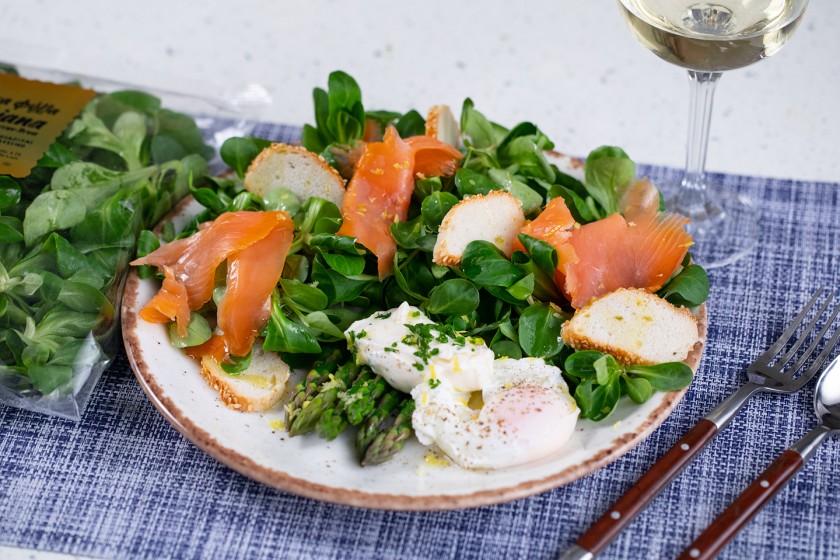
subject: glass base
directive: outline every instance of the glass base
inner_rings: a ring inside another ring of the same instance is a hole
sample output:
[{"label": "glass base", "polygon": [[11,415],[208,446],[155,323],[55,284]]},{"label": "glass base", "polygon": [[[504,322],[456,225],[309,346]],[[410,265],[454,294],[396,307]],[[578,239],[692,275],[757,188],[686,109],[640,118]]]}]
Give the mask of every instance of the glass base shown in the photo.
[{"label": "glass base", "polygon": [[678,189],[665,198],[666,210],[681,214],[691,219],[686,229],[692,236],[694,243],[690,250],[693,260],[707,269],[716,268],[732,264],[749,253],[756,245],[759,233],[759,214],[750,199],[712,183],[706,186],[706,196],[704,201],[691,201],[691,195],[687,196]]}]

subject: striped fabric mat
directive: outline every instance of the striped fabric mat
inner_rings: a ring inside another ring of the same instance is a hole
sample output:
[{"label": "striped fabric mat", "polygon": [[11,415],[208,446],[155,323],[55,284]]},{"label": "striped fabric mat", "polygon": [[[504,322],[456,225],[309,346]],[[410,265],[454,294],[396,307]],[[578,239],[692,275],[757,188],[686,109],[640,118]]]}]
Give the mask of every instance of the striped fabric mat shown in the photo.
[{"label": "striped fabric mat", "polygon": [[[576,538],[669,447],[701,417],[744,380],[741,370],[775,338],[818,285],[840,288],[840,185],[720,175],[713,177],[755,200],[763,215],[762,235],[757,250],[735,265],[711,271],[710,325],[708,345],[696,380],[677,409],[647,440],[616,462],[568,486],[530,498],[491,507],[447,512],[412,513],[365,510],[316,502],[268,488],[221,465],[188,442],[157,412],[136,383],[123,351],[104,374],[80,423],[0,406],[0,545],[107,558],[468,558],[551,558]],[[673,558],[780,452],[814,425],[812,385],[790,397],[758,396],[687,470],[606,551],[602,558],[645,559]],[[840,440],[826,442],[813,459],[720,555],[727,559],[840,559]],[[297,128],[264,125],[252,134],[289,141],[300,132]],[[639,170],[656,181],[675,180],[680,173],[672,169],[644,167]]]}]

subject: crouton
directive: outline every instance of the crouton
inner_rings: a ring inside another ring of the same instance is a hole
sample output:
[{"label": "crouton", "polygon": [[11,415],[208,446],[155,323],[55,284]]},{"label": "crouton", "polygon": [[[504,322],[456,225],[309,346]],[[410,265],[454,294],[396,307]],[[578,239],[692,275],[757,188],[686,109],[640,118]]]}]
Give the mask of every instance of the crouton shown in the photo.
[{"label": "crouton", "polygon": [[627,289],[623,288],[597,298],[578,310],[572,318],[564,324],[561,334],[564,341],[577,350],[597,350],[611,354],[620,362],[626,364],[652,365],[665,362],[684,361],[700,337],[696,319],[688,309],[676,307],[656,295],[641,289]]},{"label": "crouton", "polygon": [[230,374],[224,371],[219,363],[211,356],[204,356],[201,361],[201,373],[209,385],[218,392],[222,401],[230,408],[246,412],[268,410],[279,403],[285,391],[290,372],[289,366],[276,354],[263,351],[259,342],[254,345],[251,364],[239,374]]},{"label": "crouton", "polygon": [[450,109],[447,105],[437,105],[430,108],[428,112],[426,122],[425,135],[435,138],[440,141],[458,148],[462,148],[461,133],[460,128]]},{"label": "crouton", "polygon": [[443,266],[459,266],[464,251],[469,243],[476,240],[483,240],[495,244],[506,256],[510,257],[513,243],[525,222],[525,217],[518,201],[514,196],[505,191],[492,191],[485,195],[477,195],[464,199],[450,209],[440,227],[432,258],[436,264]]},{"label": "crouton", "polygon": [[244,178],[245,189],[265,198],[272,190],[283,187],[290,190],[304,202],[314,196],[323,198],[332,202],[340,207],[343,201],[345,180],[323,158],[301,147],[277,143],[273,143],[256,157],[250,165]]}]

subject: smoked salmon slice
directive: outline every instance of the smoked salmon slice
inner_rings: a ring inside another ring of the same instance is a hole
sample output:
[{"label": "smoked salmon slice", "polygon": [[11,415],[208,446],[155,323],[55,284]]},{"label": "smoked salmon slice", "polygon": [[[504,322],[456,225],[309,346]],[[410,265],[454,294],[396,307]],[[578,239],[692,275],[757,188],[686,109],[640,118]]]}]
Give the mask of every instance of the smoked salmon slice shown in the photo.
[{"label": "smoked salmon slice", "polygon": [[430,136],[415,136],[405,139],[415,153],[414,170],[415,176],[430,177],[445,177],[453,175],[457,169],[459,161],[463,158],[463,154],[454,147]]},{"label": "smoked salmon slice", "polygon": [[132,261],[132,265],[151,265],[164,269],[165,279],[161,290],[141,312],[141,317],[152,322],[175,320],[181,335],[185,335],[190,310],[197,310],[211,299],[215,283],[216,270],[223,262],[228,261],[227,291],[217,311],[217,324],[222,331],[228,352],[235,356],[243,356],[249,352],[257,334],[267,319],[266,311],[270,295],[279,280],[294,232],[293,220],[283,211],[252,212],[241,211],[222,214],[208,226],[202,228],[194,235],[165,245],[146,256]]},{"label": "smoked salmon slice", "polygon": [[141,318],[151,323],[167,323],[175,320],[178,334],[182,337],[186,335],[190,317],[190,311],[186,289],[183,284],[177,281],[171,267],[163,266],[165,276],[160,290],[140,312]]},{"label": "smoked salmon slice", "polygon": [[[453,173],[462,155],[454,148],[432,138],[424,137],[414,137],[402,140],[393,125],[386,129],[383,141],[368,143],[356,167],[355,172],[346,189],[342,207],[343,223],[337,234],[353,237],[376,256],[379,276],[383,278],[391,273],[397,245],[390,232],[390,224],[406,220],[413,190],[415,173],[423,172],[425,176],[440,176],[444,172]],[[419,156],[420,167],[415,166]]]},{"label": "smoked salmon slice", "polygon": [[523,233],[550,243],[558,252],[558,266],[554,276],[555,283],[576,309],[584,306],[593,298],[623,288],[641,288],[653,292],[661,288],[680,264],[693,241],[683,227],[689,220],[678,215],[659,211],[659,193],[648,180],[637,181],[623,194],[621,207],[625,215],[613,214],[603,219],[580,226],[576,224],[563,200],[559,198],[551,200],[541,214],[522,229]]},{"label": "smoked salmon slice", "polygon": [[176,279],[186,287],[189,299],[190,309],[194,310],[210,300],[215,283],[215,270],[231,254],[244,248],[265,237],[275,228],[280,226],[294,228],[290,217],[284,212],[254,212],[241,211],[222,214],[208,227],[202,229],[193,236],[164,245],[148,255],[132,262],[133,265],[171,266]]},{"label": "smoked salmon slice", "polygon": [[693,240],[683,227],[689,220],[676,214],[661,213],[637,216],[635,221],[628,221],[621,215],[616,213],[604,219],[584,225],[574,231],[569,241],[579,261],[567,265],[565,269],[565,290],[569,294],[572,307],[579,308],[587,304],[592,298],[623,288],[640,288],[654,292],[664,285],[682,261]]},{"label": "smoked salmon slice", "polygon": [[[550,244],[557,251],[560,258],[561,264],[570,260],[574,260],[574,256],[570,254],[564,259],[562,254],[567,252],[569,248],[567,244],[576,223],[563,199],[558,197],[548,202],[545,208],[537,217],[522,228],[521,232],[531,237],[542,240]],[[525,252],[525,248],[517,238],[513,245],[513,250]]]},{"label": "smoked salmon slice", "polygon": [[229,354],[236,356],[244,356],[250,351],[259,332],[268,320],[270,312],[270,297],[280,278],[288,252],[293,240],[293,230],[288,228],[275,228],[264,238],[233,254],[228,258],[226,291],[218,306],[218,327],[223,331]]}]

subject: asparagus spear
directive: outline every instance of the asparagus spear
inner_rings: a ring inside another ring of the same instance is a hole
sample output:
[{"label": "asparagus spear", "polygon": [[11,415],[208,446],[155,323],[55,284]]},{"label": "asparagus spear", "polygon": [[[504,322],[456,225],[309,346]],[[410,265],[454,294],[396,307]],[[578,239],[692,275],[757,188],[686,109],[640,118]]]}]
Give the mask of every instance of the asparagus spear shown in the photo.
[{"label": "asparagus spear", "polygon": [[345,408],[347,421],[353,425],[359,425],[373,412],[376,407],[376,401],[388,386],[387,382],[381,376],[377,375],[367,380],[357,390],[348,392],[348,397],[345,403]]},{"label": "asparagus spear", "polygon": [[349,425],[347,414],[348,405],[352,406],[358,398],[363,397],[366,392],[365,388],[370,382],[376,378],[375,374],[366,366],[362,366],[360,373],[353,383],[345,393],[340,393],[338,402],[332,407],[325,410],[318,419],[317,430],[320,436],[330,441],[334,439]]},{"label": "asparagus spear", "polygon": [[313,430],[324,411],[332,407],[338,396],[339,392],[350,386],[358,374],[359,366],[351,360],[338,368],[335,374],[331,376],[329,381],[321,385],[318,393],[313,395],[308,405],[304,402],[300,410],[292,422],[289,430],[290,436],[302,435]]},{"label": "asparagus spear", "polygon": [[373,442],[369,445],[361,462],[363,466],[374,465],[386,462],[402,449],[406,441],[413,433],[411,425],[411,417],[415,407],[413,399],[408,398],[403,403],[396,417],[392,426],[378,433]]},{"label": "asparagus spear", "polygon": [[315,362],[305,378],[295,385],[292,399],[286,406],[285,425],[290,426],[301,409],[304,402],[310,398],[324,382],[328,380],[329,374],[335,372],[338,366],[338,361],[342,355],[341,350],[332,350],[322,358]]},{"label": "asparagus spear", "polygon": [[401,405],[408,396],[394,389],[390,389],[380,398],[371,414],[359,427],[356,437],[355,445],[357,456],[360,462],[364,459],[366,451],[379,432],[380,427],[394,409]]}]

